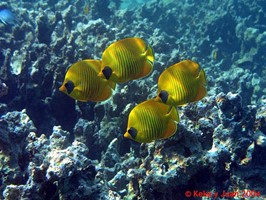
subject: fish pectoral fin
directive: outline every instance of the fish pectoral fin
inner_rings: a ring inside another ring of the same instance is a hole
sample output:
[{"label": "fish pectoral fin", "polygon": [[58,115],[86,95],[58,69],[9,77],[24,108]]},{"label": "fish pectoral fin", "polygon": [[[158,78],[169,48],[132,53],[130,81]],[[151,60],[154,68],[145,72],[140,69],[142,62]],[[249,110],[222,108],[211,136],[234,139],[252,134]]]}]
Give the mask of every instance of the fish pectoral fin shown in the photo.
[{"label": "fish pectoral fin", "polygon": [[170,137],[174,135],[176,133],[177,129],[177,122],[173,121],[174,120],[169,120],[168,125],[167,123],[167,128],[161,139],[165,139]]},{"label": "fish pectoral fin", "polygon": [[168,110],[166,114],[167,118],[169,115],[169,118],[172,113],[172,109],[175,108],[173,106],[169,106]]},{"label": "fish pectoral fin", "polygon": [[73,96],[71,97],[79,101],[83,102],[87,102],[89,100],[85,98],[84,97],[83,92],[81,88],[80,87],[76,87],[75,90],[74,94],[69,96]]},{"label": "fish pectoral fin", "polygon": [[68,95],[76,100],[84,102],[87,102],[88,100],[84,95],[84,91],[82,89],[81,85],[77,86],[76,86],[71,93],[67,93]]}]

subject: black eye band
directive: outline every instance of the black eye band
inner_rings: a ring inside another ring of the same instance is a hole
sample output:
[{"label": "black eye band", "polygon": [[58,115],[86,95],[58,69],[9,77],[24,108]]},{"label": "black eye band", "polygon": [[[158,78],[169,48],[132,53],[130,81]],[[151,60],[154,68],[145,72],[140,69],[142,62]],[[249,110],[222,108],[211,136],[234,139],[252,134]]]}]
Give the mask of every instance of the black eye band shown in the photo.
[{"label": "black eye band", "polygon": [[168,93],[167,91],[163,90],[159,93],[159,96],[164,104],[165,103],[166,103],[168,99],[169,94]]},{"label": "black eye band", "polygon": [[132,128],[128,129],[128,133],[130,134],[133,139],[135,139],[137,135],[137,130],[135,128],[131,127]]},{"label": "black eye band", "polygon": [[109,80],[112,74],[112,70],[109,66],[105,66],[103,70],[102,71],[102,72],[107,80]]},{"label": "black eye band", "polygon": [[69,94],[74,90],[74,86],[75,87],[73,82],[71,81],[67,81],[69,82],[65,83],[65,86],[67,90],[67,93]]}]

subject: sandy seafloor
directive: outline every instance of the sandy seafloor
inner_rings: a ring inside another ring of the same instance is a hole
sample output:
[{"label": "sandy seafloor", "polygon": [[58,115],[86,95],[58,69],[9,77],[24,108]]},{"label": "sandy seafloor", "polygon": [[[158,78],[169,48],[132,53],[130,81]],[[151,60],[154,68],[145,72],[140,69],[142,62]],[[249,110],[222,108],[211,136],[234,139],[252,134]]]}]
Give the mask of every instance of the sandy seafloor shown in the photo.
[{"label": "sandy seafloor", "polygon": [[[0,25],[0,199],[12,200],[40,200],[135,199],[159,200],[176,199],[266,199],[266,193],[266,64],[266,1],[236,0],[221,1],[193,0],[132,2],[101,0],[44,0],[40,1],[20,0],[10,0],[0,2],[0,9],[9,8],[17,17],[14,25]],[[156,95],[158,77],[164,69],[183,59],[191,59],[198,62],[206,72],[208,83],[208,94],[203,100],[179,108],[180,120],[177,133],[171,138],[146,144],[142,144],[123,138],[130,110],[139,103]],[[149,77],[117,85],[112,97],[107,101],[99,103],[79,103],[57,91],[68,67],[76,61],[84,59],[100,59],[105,48],[113,42],[127,37],[142,37],[153,47],[155,54],[154,70]]]}]

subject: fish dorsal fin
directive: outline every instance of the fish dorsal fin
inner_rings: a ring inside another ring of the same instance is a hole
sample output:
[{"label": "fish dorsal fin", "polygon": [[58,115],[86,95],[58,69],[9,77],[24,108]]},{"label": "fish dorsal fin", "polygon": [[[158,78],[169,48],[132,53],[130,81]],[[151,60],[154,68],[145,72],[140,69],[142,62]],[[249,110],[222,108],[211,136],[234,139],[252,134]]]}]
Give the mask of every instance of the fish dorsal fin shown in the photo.
[{"label": "fish dorsal fin", "polygon": [[101,65],[102,61],[101,60],[97,60],[87,59],[82,61],[91,67],[91,68],[95,70],[96,73],[99,73],[101,68]]},{"label": "fish dorsal fin", "polygon": [[200,73],[201,69],[200,65],[197,63],[193,61],[189,60],[184,60],[182,61],[178,63],[177,62],[178,67],[184,71],[188,72],[190,74],[194,77],[198,77]]},{"label": "fish dorsal fin", "polygon": [[169,81],[173,73],[175,66],[176,65],[174,65],[170,67],[165,69],[160,75],[158,79],[158,86],[159,90],[163,90],[168,91],[169,94],[169,90],[172,88],[172,84],[169,84]]}]

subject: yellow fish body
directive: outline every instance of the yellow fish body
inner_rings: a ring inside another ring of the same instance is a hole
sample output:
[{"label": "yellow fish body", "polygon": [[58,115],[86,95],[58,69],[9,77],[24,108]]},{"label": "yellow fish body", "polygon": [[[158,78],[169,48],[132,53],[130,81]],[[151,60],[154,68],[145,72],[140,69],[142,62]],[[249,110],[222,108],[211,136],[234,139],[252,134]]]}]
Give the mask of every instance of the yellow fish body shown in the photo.
[{"label": "yellow fish body", "polygon": [[139,38],[127,38],[115,42],[110,45],[103,53],[102,58],[102,64],[101,71],[99,74],[100,77],[108,79],[113,81],[117,83],[123,83],[127,81],[136,79],[144,77],[151,73],[153,68],[154,58],[154,54],[151,46],[146,43],[143,39]]},{"label": "yellow fish body", "polygon": [[97,102],[99,101],[103,101],[109,98],[112,94],[112,89],[114,89],[116,84],[110,81],[103,79],[98,76],[101,66],[101,60],[82,60],[73,64],[68,70],[65,76],[62,86],[58,89],[62,92],[66,94],[74,99],[85,102],[89,101],[93,101]]},{"label": "yellow fish body", "polygon": [[177,123],[179,119],[178,113],[175,107],[167,105],[161,102],[155,101],[154,99],[150,99],[139,104],[133,108],[129,115],[128,120],[128,124],[126,133],[124,135],[125,138],[128,138],[141,143],[147,143],[157,139],[162,139],[170,137],[176,132],[177,128]]},{"label": "yellow fish body", "polygon": [[176,106],[180,106],[188,103],[197,101],[203,98],[207,93],[206,87],[207,83],[204,70],[200,67],[197,63],[190,60],[185,60],[171,66],[164,71],[159,77],[158,82],[158,95],[155,99],[163,102],[169,105]]}]

